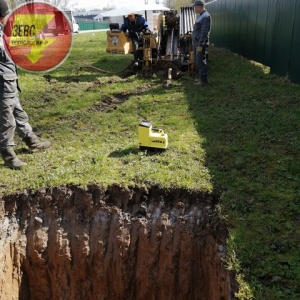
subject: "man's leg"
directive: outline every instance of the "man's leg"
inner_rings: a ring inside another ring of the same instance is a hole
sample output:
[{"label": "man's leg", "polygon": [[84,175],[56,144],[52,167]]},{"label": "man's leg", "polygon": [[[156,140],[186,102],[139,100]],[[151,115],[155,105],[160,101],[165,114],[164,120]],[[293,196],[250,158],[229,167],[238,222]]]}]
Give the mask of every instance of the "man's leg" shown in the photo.
[{"label": "man's leg", "polygon": [[193,57],[194,67],[194,71],[196,80],[197,82],[200,78],[199,69],[199,61],[198,63],[199,59],[198,51],[197,48],[199,47],[193,46]]},{"label": "man's leg", "polygon": [[199,54],[199,63],[200,69],[199,71],[201,80],[203,83],[207,83],[207,45],[203,45],[202,47],[202,51]]},{"label": "man's leg", "polygon": [[13,148],[14,144],[14,133],[16,128],[16,124],[15,119],[13,114],[15,102],[14,104],[14,99],[1,99],[0,104],[0,152],[6,166],[12,169],[20,169],[27,164],[18,159],[17,155],[15,153]]},{"label": "man's leg", "polygon": [[43,142],[39,140],[37,136],[33,133],[32,128],[28,121],[28,116],[26,112],[23,109],[20,103],[19,99],[17,99],[17,102],[14,111],[14,115],[16,122],[16,129],[19,135],[23,140],[32,152],[34,152],[48,148],[52,145],[49,141],[45,141]]},{"label": "man's leg", "polygon": [[0,104],[0,147],[1,149],[5,148],[9,146],[14,146],[14,133],[16,128],[16,124],[15,119],[13,115],[14,105],[13,101],[10,100],[12,99],[4,99],[6,100],[1,99]]},{"label": "man's leg", "polygon": [[134,39],[132,39],[132,43],[133,49],[134,60],[137,65],[139,57],[138,48],[138,40]]},{"label": "man's leg", "polygon": [[15,119],[16,125],[16,130],[18,134],[22,139],[26,136],[32,132],[32,128],[30,124],[29,123],[29,119],[27,114],[23,109],[21,105],[18,97],[17,96],[16,102],[13,113]]}]

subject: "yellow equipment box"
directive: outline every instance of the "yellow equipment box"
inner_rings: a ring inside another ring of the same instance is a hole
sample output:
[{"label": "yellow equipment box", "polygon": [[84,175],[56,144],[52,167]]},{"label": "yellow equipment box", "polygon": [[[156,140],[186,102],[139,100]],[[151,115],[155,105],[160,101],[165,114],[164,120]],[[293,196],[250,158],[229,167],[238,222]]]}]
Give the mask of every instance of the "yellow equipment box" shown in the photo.
[{"label": "yellow equipment box", "polygon": [[106,52],[114,54],[127,54],[132,52],[132,44],[130,40],[125,34],[123,31],[119,30],[108,30],[107,33]]},{"label": "yellow equipment box", "polygon": [[168,136],[162,129],[158,129],[152,128],[152,124],[151,123],[146,121],[142,121],[139,125],[138,131],[139,145],[140,148],[149,148],[166,149],[168,146]]}]

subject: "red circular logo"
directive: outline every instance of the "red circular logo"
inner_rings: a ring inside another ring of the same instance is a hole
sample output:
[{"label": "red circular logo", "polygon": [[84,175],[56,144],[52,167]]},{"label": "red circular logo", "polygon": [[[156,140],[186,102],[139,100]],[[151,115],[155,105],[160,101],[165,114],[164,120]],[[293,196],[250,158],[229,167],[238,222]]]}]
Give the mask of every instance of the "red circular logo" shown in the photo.
[{"label": "red circular logo", "polygon": [[72,42],[72,31],[70,21],[66,15],[55,7],[46,3],[34,2],[19,7],[10,14],[4,28],[4,37],[6,49],[18,67],[30,71],[36,72],[52,70],[64,61],[68,57]]}]

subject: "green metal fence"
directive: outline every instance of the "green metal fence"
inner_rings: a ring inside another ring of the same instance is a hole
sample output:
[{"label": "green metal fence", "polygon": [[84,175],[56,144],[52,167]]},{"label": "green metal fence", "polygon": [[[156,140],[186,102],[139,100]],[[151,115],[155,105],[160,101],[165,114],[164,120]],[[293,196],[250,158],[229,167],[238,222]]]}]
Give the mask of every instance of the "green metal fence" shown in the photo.
[{"label": "green metal fence", "polygon": [[78,22],[80,31],[90,30],[107,29],[109,28],[109,24],[105,23],[101,23],[96,21],[80,21]]},{"label": "green metal fence", "polygon": [[300,47],[300,0],[218,0],[206,6],[212,17],[213,22],[212,25],[211,42],[220,47],[225,47],[248,58],[259,62],[269,66],[272,73],[289,78],[293,82],[300,83],[300,55],[298,55]]}]

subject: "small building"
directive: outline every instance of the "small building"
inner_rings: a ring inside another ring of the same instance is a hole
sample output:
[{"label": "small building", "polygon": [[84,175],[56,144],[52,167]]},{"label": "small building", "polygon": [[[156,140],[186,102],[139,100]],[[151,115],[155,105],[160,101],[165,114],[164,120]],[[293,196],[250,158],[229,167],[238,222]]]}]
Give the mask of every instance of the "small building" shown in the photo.
[{"label": "small building", "polygon": [[76,12],[73,13],[73,15],[74,17],[77,22],[84,21],[93,21],[96,16],[100,14],[101,14],[102,11],[98,10],[94,10],[92,11]]}]

